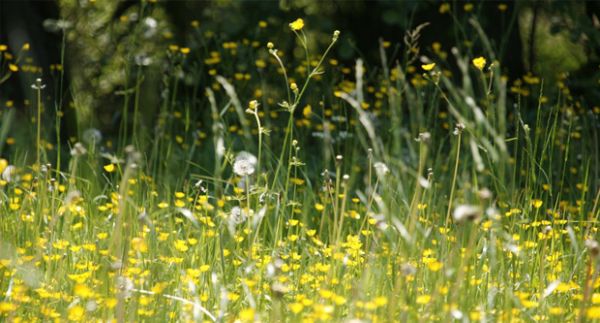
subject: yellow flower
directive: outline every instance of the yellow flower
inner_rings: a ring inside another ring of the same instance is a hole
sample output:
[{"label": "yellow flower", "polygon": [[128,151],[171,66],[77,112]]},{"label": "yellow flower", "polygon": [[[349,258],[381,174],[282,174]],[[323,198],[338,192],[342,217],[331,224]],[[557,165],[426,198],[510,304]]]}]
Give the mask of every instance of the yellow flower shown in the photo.
[{"label": "yellow flower", "polygon": [[103,167],[105,171],[111,173],[115,171],[115,164],[111,164],[113,163],[109,164],[108,164]]},{"label": "yellow flower", "polygon": [[72,321],[79,321],[83,320],[85,314],[85,310],[83,307],[79,306],[74,306],[68,310],[68,319]]},{"label": "yellow flower", "polygon": [[450,11],[450,4],[446,3],[442,3],[439,8],[439,13],[442,14],[446,13]]},{"label": "yellow flower", "polygon": [[429,295],[421,295],[417,297],[416,302],[417,304],[422,305],[429,303],[431,299],[431,296]]},{"label": "yellow flower", "polygon": [[131,244],[133,250],[138,251],[142,253],[144,253],[148,251],[148,246],[144,239],[139,237],[137,237],[132,239]]},{"label": "yellow flower", "polygon": [[240,320],[244,322],[247,322],[254,321],[255,316],[255,312],[252,308],[249,308],[242,310],[239,315]]},{"label": "yellow flower", "polygon": [[587,311],[587,318],[590,319],[600,319],[600,307],[590,307]]},{"label": "yellow flower", "polygon": [[538,209],[543,205],[543,201],[539,199],[535,199],[531,201],[531,205],[535,208]]},{"label": "yellow flower", "polygon": [[289,24],[290,28],[295,31],[299,31],[300,30],[304,27],[304,23],[303,19],[299,18],[293,22]]},{"label": "yellow flower", "polygon": [[486,59],[483,57],[477,57],[472,60],[473,65],[478,69],[482,71],[486,64]]},{"label": "yellow flower", "polygon": [[304,306],[303,304],[296,302],[297,303],[293,303],[288,306],[291,311],[295,314],[297,314],[303,310]]},{"label": "yellow flower", "polygon": [[305,108],[304,106],[303,112],[303,116],[307,118],[312,114],[312,108],[310,104],[308,104],[308,106],[307,104]]},{"label": "yellow flower", "polygon": [[552,315],[560,315],[564,313],[564,310],[562,308],[558,307],[550,307],[549,310],[549,314]]},{"label": "yellow flower", "polygon": [[265,61],[261,59],[257,59],[255,62],[256,67],[260,68],[264,68],[266,67],[266,63]]},{"label": "yellow flower", "polygon": [[435,272],[439,271],[443,266],[444,265],[440,262],[436,260],[436,261],[431,262],[427,264],[428,268],[432,271]]},{"label": "yellow flower", "polygon": [[0,173],[1,173],[7,168],[9,164],[7,160],[2,158],[1,160],[0,158]]},{"label": "yellow flower", "polygon": [[421,65],[422,69],[426,71],[430,71],[437,65],[434,63],[429,63],[431,64],[427,64]]},{"label": "yellow flower", "polygon": [[249,109],[252,110],[256,110],[258,108],[259,104],[257,100],[253,100],[249,102]]},{"label": "yellow flower", "polygon": [[189,248],[187,245],[185,240],[176,240],[174,243],[174,245],[175,249],[181,252],[186,252]]},{"label": "yellow flower", "polygon": [[83,284],[78,284],[74,287],[74,291],[73,293],[77,296],[84,298],[87,298],[94,297],[95,294],[94,291],[85,285]]},{"label": "yellow flower", "polygon": [[14,311],[17,309],[17,305],[7,302],[0,302],[0,313],[6,313]]},{"label": "yellow flower", "polygon": [[19,69],[17,65],[13,64],[9,64],[8,66],[9,66],[10,71],[15,72],[17,72]]}]

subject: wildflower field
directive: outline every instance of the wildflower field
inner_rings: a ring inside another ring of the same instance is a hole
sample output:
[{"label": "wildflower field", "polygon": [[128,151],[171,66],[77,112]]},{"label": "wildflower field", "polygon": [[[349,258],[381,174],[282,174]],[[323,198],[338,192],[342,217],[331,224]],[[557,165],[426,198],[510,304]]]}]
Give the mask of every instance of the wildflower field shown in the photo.
[{"label": "wildflower field", "polygon": [[[410,1],[410,6],[424,6],[431,23],[410,20],[405,29],[393,24],[393,37],[370,36],[366,50],[335,24],[319,24],[319,13],[302,7],[260,18],[260,8],[279,4],[250,1],[256,13],[236,1],[204,2],[204,13],[184,22],[186,33],[178,33],[169,20],[169,2],[139,0],[115,15],[118,1],[59,1],[61,16],[39,25],[57,36],[56,60],[45,65],[33,55],[43,42],[15,42],[8,28],[0,50],[0,322],[428,322],[432,321],[485,322],[588,322],[600,318],[600,249],[598,233],[600,209],[600,133],[599,64],[595,62],[591,83],[582,86],[577,72],[549,59],[532,63],[531,54],[541,43],[528,47],[526,70],[518,76],[506,66],[517,44],[488,36],[483,7],[489,8],[496,23],[544,27],[541,16],[553,21],[548,7],[544,16],[528,3]],[[554,54],[568,47],[571,60],[580,44],[562,31],[550,36]],[[426,33],[440,19],[450,19],[448,40],[428,40]],[[598,51],[598,31],[586,31],[593,50]],[[244,20],[245,27],[232,32],[234,18]],[[567,29],[583,22],[569,20]],[[383,1],[372,6],[396,5]]]}]

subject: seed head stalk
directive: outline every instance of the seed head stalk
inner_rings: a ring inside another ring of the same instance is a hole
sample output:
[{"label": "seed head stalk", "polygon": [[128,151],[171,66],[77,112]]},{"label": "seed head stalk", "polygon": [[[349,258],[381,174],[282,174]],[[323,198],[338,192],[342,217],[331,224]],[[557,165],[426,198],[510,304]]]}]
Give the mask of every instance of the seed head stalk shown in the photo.
[{"label": "seed head stalk", "polygon": [[33,89],[36,90],[37,98],[37,117],[36,146],[36,163],[39,172],[41,169],[41,156],[43,152],[43,148],[41,142],[41,123],[42,109],[41,90],[46,87],[42,83],[42,81],[39,77],[32,86]]},{"label": "seed head stalk", "polygon": [[448,227],[452,206],[454,195],[459,164],[461,147],[462,131],[458,131],[457,137],[458,136],[456,149],[455,162],[452,181],[450,194],[448,203],[448,207],[445,222],[445,227]]},{"label": "seed head stalk", "polygon": [[[292,153],[292,147],[288,144],[293,138],[293,115],[296,108],[309,84],[312,77],[318,74],[318,71],[329,52],[338,39],[340,34],[340,32],[336,30],[333,35],[332,40],[328,47],[313,70],[309,74],[304,83],[300,91],[295,92],[294,101],[292,105],[291,100],[291,92],[289,81],[285,67],[283,63],[277,54],[277,51],[272,43],[268,43],[269,52],[277,61],[282,69],[286,84],[287,96],[288,96],[287,107],[290,114],[282,149],[279,159],[279,162],[275,172],[272,187],[274,187],[286,152],[288,152],[288,161],[291,157]],[[307,47],[305,42],[301,42],[306,50],[307,52]]]}]

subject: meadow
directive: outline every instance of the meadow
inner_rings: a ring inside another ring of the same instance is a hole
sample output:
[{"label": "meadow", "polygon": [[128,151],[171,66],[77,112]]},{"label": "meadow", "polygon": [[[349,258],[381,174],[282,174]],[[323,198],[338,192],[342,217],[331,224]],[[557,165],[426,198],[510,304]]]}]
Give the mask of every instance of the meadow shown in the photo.
[{"label": "meadow", "polygon": [[[75,135],[64,140],[64,119],[94,99],[72,94],[74,102],[44,101],[47,94],[69,92],[60,85],[64,72],[61,63],[52,67],[53,88],[25,58],[35,42],[16,49],[0,44],[0,83],[19,73],[29,73],[35,80],[30,88],[36,100],[28,102],[26,116],[20,116],[15,101],[2,102],[0,181],[0,322],[116,321],[121,322],[394,322],[462,321],[471,322],[591,321],[600,318],[600,294],[598,226],[599,206],[599,106],[588,106],[571,93],[566,73],[549,85],[532,73],[510,80],[477,19],[466,21],[481,48],[445,47],[439,43],[419,44],[422,25],[406,32],[401,47],[383,39],[377,41],[379,60],[373,63],[359,58],[343,61],[333,54],[344,37],[344,30],[319,30],[327,35],[322,45],[314,40],[310,24],[303,17],[277,25],[257,20],[256,30],[282,29],[286,38],[251,39],[221,40],[196,23],[198,44],[160,43],[159,91],[144,90],[151,58],[131,53],[123,55],[123,88],[106,90],[99,79],[89,79],[91,86],[120,98],[116,131],[106,133],[80,121]],[[143,46],[142,40],[131,39],[124,50]],[[16,117],[25,120],[23,128],[10,128]],[[143,23],[136,35],[145,33]]]}]

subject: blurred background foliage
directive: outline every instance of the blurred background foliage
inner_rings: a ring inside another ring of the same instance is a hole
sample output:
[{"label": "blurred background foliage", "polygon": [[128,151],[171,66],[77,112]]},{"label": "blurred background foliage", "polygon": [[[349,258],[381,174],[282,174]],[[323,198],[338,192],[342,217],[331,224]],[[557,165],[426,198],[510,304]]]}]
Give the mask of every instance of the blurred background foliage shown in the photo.
[{"label": "blurred background foliage", "polygon": [[[270,59],[266,49],[267,42],[274,42],[280,54],[293,71],[292,78],[305,74],[304,53],[290,34],[288,23],[299,17],[304,18],[311,53],[322,51],[330,41],[334,29],[342,30],[342,37],[329,62],[342,71],[343,78],[352,79],[351,68],[358,57],[364,60],[368,76],[374,76],[382,67],[380,48],[386,49],[388,66],[399,64],[418,81],[420,64],[434,60],[451,74],[456,68],[451,52],[452,46],[469,57],[483,56],[500,61],[502,70],[517,93],[538,99],[539,93],[519,93],[520,84],[543,83],[543,95],[548,96],[561,90],[591,110],[600,100],[599,74],[600,23],[598,17],[599,2],[567,1],[369,1],[324,1],[316,0],[246,1],[221,0],[209,1],[102,1],[80,0],[42,1],[9,1],[1,3],[0,44],[4,44],[0,86],[0,100],[5,110],[3,118],[14,125],[1,141],[15,137],[29,128],[18,126],[35,121],[27,111],[35,100],[35,94],[29,86],[40,76],[49,88],[44,91],[46,116],[53,121],[53,111],[63,117],[63,123],[55,128],[62,133],[58,138],[73,139],[89,128],[98,128],[109,137],[125,130],[119,125],[134,105],[141,107],[138,123],[149,130],[160,124],[159,109],[164,102],[188,105],[199,111],[194,121],[199,128],[210,115],[203,88],[215,85],[214,75],[222,75],[236,81],[236,88],[245,101],[262,94],[257,92],[267,89],[273,99],[284,92],[281,86],[271,86],[264,67]],[[252,87],[249,80],[258,77],[261,81],[261,89]],[[479,25],[489,39],[489,49],[477,29]],[[11,61],[20,68],[18,72],[10,70]],[[419,26],[419,32],[410,37],[410,32]]]}]

